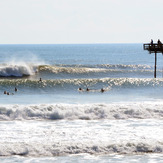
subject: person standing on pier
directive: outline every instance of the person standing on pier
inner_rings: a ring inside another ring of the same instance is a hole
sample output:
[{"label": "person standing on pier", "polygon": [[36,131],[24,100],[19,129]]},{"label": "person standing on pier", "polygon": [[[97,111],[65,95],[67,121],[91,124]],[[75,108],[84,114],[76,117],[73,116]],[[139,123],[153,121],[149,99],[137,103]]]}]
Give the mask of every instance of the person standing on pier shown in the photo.
[{"label": "person standing on pier", "polygon": [[153,39],[151,39],[151,45],[153,45]]}]

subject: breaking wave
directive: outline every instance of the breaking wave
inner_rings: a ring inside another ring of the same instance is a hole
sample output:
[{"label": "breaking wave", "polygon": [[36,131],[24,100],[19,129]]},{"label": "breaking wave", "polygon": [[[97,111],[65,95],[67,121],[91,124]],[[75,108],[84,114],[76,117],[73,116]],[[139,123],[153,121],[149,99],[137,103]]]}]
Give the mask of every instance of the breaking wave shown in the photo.
[{"label": "breaking wave", "polygon": [[28,64],[24,64],[26,63],[22,64],[6,64],[0,65],[0,76],[3,77],[20,77],[34,75],[36,71],[36,67],[32,65]]},{"label": "breaking wave", "polygon": [[0,119],[1,121],[8,120],[58,120],[78,120],[78,119],[82,120],[86,120],[113,119],[150,119],[162,119],[163,117],[163,105],[161,104],[153,104],[149,103],[145,104],[139,103],[136,103],[132,104],[80,104],[51,104],[29,105],[8,105],[0,106]]},{"label": "breaking wave", "polygon": [[3,77],[19,77],[35,75],[36,73],[40,73],[59,74],[63,73],[70,74],[80,74],[99,73],[130,73],[135,72],[139,73],[146,72],[150,73],[153,72],[153,71],[150,66],[146,65],[106,65],[108,64],[102,65],[78,65],[43,65],[24,63],[18,63],[16,64],[12,63],[10,64],[1,64],[0,67],[0,76]]}]

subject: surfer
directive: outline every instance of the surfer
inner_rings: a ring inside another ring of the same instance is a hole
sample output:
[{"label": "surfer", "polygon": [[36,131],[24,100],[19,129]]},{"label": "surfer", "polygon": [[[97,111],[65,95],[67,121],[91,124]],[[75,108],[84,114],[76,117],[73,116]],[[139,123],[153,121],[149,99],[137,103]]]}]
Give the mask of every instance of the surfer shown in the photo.
[{"label": "surfer", "polygon": [[151,45],[153,45],[153,39],[151,39]]},{"label": "surfer", "polygon": [[8,93],[7,91],[7,95],[10,95],[9,91]]},{"label": "surfer", "polygon": [[82,88],[77,89],[80,91],[82,91]]},{"label": "surfer", "polygon": [[4,91],[4,94],[7,94],[7,91]]},{"label": "surfer", "polygon": [[42,82],[42,78],[41,79],[40,77],[39,82]]},{"label": "surfer", "polygon": [[86,91],[90,91],[89,87],[88,89],[87,87]]},{"label": "surfer", "polygon": [[101,92],[103,93],[105,91],[102,87]]},{"label": "surfer", "polygon": [[19,91],[18,90],[15,86],[15,92]]}]

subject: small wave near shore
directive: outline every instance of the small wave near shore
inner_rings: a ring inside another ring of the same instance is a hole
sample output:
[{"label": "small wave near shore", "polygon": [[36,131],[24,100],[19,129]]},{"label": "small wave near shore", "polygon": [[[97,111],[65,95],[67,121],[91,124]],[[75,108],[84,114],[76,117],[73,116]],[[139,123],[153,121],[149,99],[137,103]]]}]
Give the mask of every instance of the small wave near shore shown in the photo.
[{"label": "small wave near shore", "polygon": [[81,143],[77,142],[73,143],[71,141],[71,144],[67,142],[63,143],[53,142],[55,141],[51,142],[45,142],[47,143],[42,142],[38,143],[39,142],[23,143],[19,143],[13,142],[6,144],[8,143],[1,143],[0,148],[0,156],[15,156],[13,155],[22,156],[33,156],[37,157],[54,156],[63,156],[71,154],[81,154],[86,153],[94,155],[98,155],[117,154],[134,154],[161,153],[162,155],[163,147],[163,146],[161,142],[156,142],[151,145],[150,142],[135,142],[111,143],[105,142],[99,143],[85,142],[81,144]]},{"label": "small wave near shore", "polygon": [[15,120],[24,120],[22,119],[29,120],[80,120],[90,120],[109,119],[113,120],[114,119],[162,119],[163,117],[162,104],[153,104],[149,103],[145,104],[141,103],[132,103],[130,104],[51,104],[29,105],[8,105],[0,106],[0,119],[1,121],[8,120],[6,121]]}]

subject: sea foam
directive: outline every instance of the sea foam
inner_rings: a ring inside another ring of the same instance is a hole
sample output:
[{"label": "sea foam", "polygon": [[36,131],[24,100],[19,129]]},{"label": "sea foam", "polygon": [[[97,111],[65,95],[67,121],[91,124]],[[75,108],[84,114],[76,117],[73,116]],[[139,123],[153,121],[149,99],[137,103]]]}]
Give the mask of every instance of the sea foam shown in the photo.
[{"label": "sea foam", "polygon": [[22,119],[29,120],[35,119],[36,120],[46,120],[44,119],[53,120],[60,120],[64,119],[71,120],[88,120],[109,119],[162,119],[163,117],[163,110],[162,112],[163,105],[161,104],[150,104],[135,103],[133,104],[50,104],[28,105],[8,105],[0,106],[0,120],[18,120]]},{"label": "sea foam", "polygon": [[79,154],[86,153],[98,155],[105,154],[116,154],[114,153],[123,154],[129,154],[156,153],[162,153],[163,151],[163,146],[161,142],[155,142],[151,144],[150,143],[152,142],[121,142],[123,143],[109,142],[98,143],[92,142],[85,142],[81,143],[77,142],[61,142],[51,141],[44,143],[46,142],[31,142],[29,141],[25,143],[21,142],[0,143],[0,156],[10,156],[14,155],[27,156],[33,156],[37,157],[44,156],[61,156],[69,154]]},{"label": "sea foam", "polygon": [[30,64],[22,63],[19,63],[15,64],[5,64],[0,66],[0,76],[7,77],[12,77],[10,76],[18,77],[27,76],[34,75],[36,71],[36,67]]}]

